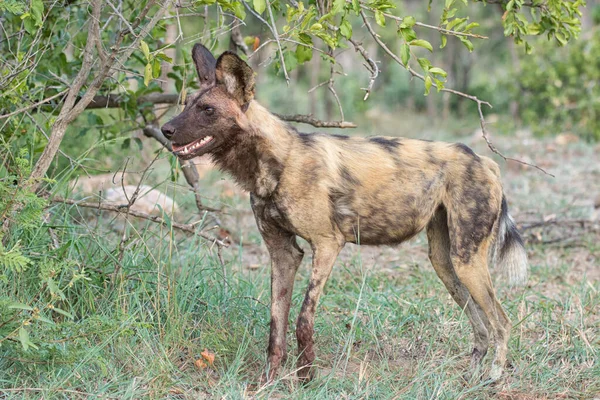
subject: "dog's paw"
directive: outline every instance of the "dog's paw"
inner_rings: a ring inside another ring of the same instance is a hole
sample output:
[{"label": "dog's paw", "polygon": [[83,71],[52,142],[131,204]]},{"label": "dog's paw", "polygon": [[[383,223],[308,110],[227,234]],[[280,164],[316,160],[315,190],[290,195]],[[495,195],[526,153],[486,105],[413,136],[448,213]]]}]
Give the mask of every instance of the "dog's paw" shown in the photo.
[{"label": "dog's paw", "polygon": [[492,364],[492,366],[489,374],[489,378],[492,382],[496,382],[497,381],[501,378],[504,371],[503,367],[500,366],[496,364]]}]

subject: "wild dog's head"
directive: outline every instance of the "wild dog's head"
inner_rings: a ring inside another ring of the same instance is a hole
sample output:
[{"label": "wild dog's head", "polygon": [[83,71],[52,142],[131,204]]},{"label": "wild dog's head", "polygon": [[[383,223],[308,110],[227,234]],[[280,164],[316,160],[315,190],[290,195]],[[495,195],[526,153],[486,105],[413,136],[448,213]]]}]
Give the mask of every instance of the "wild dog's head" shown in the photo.
[{"label": "wild dog's head", "polygon": [[188,100],[184,110],[161,128],[164,135],[171,140],[174,154],[183,159],[188,159],[208,153],[214,153],[231,143],[231,138],[245,131],[248,123],[245,112],[254,96],[254,72],[246,63],[233,53],[225,52],[216,60],[208,49],[200,44],[196,44],[192,51],[192,57],[195,64],[200,84],[200,90],[196,95]]}]

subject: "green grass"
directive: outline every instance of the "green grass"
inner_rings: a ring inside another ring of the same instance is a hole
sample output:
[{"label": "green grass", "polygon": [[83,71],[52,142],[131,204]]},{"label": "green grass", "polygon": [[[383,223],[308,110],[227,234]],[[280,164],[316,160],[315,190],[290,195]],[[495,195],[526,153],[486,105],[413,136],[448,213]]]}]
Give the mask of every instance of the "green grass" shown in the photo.
[{"label": "green grass", "polygon": [[[315,329],[318,357],[319,378],[304,386],[293,379],[295,345],[293,331],[288,334],[290,358],[278,383],[268,387],[257,386],[265,360],[265,347],[268,336],[269,268],[263,265],[249,272],[240,261],[238,249],[231,249],[227,254],[226,281],[214,254],[196,238],[173,235],[165,229],[135,224],[129,228],[133,244],[125,251],[118,277],[112,282],[106,272],[114,270],[115,238],[100,229],[87,234],[74,224],[62,234],[78,238],[65,249],[69,258],[89,267],[89,280],[76,285],[66,294],[69,311],[75,315],[74,321],[63,320],[59,330],[43,325],[31,335],[41,349],[24,351],[17,342],[0,347],[0,394],[17,398],[84,398],[92,394],[107,398],[173,397],[184,398],[313,398],[527,398],[591,398],[600,391],[599,336],[600,284],[583,279],[576,284],[562,284],[559,291],[549,296],[542,291],[546,282],[558,281],[569,265],[532,265],[535,284],[524,291],[499,287],[501,298],[515,324],[510,343],[511,366],[504,381],[494,385],[464,381],[462,375],[468,364],[471,330],[466,318],[452,301],[428,264],[423,262],[405,267],[392,265],[382,272],[377,265],[365,267],[359,254],[336,265],[320,306]],[[307,280],[309,270],[306,261],[297,278],[290,321],[294,322]],[[205,348],[216,354],[215,365],[201,370],[193,365]],[[18,293],[27,273],[2,287]],[[23,303],[36,302],[33,292]]]},{"label": "green grass", "polygon": [[[423,235],[395,250],[349,247],[338,259],[319,306],[315,324],[318,377],[304,386],[294,379],[296,347],[293,328],[310,272],[310,256],[306,257],[296,279],[288,338],[288,361],[277,382],[267,387],[259,383],[265,364],[269,325],[269,263],[245,200],[220,200],[214,187],[207,192],[210,205],[230,204],[223,218],[246,245],[225,249],[226,270],[220,266],[213,247],[200,239],[137,220],[117,221],[112,214],[83,211],[70,206],[53,205],[48,222],[36,228],[13,231],[11,241],[19,240],[33,263],[26,272],[0,271],[0,334],[8,326],[18,327],[30,311],[9,311],[1,305],[3,296],[40,309],[55,324],[36,322],[27,329],[36,348],[24,350],[15,334],[0,342],[0,398],[28,399],[117,398],[161,398],[426,399],[485,399],[592,398],[600,396],[600,285],[595,270],[600,253],[596,235],[583,238],[587,259],[582,261],[576,247],[528,244],[532,274],[528,288],[507,288],[499,278],[496,284],[498,294],[514,324],[509,347],[510,366],[501,382],[490,384],[481,380],[465,381],[462,376],[468,367],[472,332],[466,316],[452,301],[427,260]],[[554,208],[548,195],[533,197],[515,181],[512,198],[517,209]],[[192,196],[177,194],[178,203],[186,210],[177,219],[196,218]],[[206,348],[217,356],[214,365],[199,369],[194,365]],[[39,278],[51,269],[64,297],[56,294]],[[73,315],[73,319],[44,308],[49,301]],[[222,176],[210,173],[204,182],[207,189]],[[169,169],[157,165],[157,176],[167,177]],[[69,285],[75,273],[86,275]],[[489,353],[483,368],[485,373],[491,362]],[[49,228],[54,232],[57,244],[51,240]],[[126,226],[124,245],[122,226]]]}]

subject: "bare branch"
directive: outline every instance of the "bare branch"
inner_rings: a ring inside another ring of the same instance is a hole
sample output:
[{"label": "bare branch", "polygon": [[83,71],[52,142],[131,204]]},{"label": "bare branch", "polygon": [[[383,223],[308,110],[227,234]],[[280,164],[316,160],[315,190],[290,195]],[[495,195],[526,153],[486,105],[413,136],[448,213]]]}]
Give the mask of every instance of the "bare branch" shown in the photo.
[{"label": "bare branch", "polygon": [[[356,124],[346,121],[323,121],[315,118],[311,115],[296,114],[290,115],[274,114],[279,118],[288,122],[295,122],[309,124],[315,127],[326,128],[357,128]],[[93,100],[89,104],[87,109],[112,108],[122,107],[126,103],[125,99],[116,96],[95,96]],[[159,104],[177,104],[180,98],[178,94],[170,94],[155,93],[148,95],[139,97],[137,103],[140,104],[146,103]],[[144,133],[152,137],[156,138],[155,134],[150,132],[157,132],[168,142],[160,132],[156,126],[152,131],[144,129]],[[169,149],[170,144],[165,144],[160,139],[159,142]]]},{"label": "bare branch", "polygon": [[281,65],[287,84],[289,85],[290,79],[288,75],[286,67],[282,49],[281,44],[279,39],[279,35],[277,31],[277,27],[275,22],[273,14],[270,0],[266,0],[267,7],[269,14],[272,26],[272,30],[273,34],[278,46],[279,50],[280,59]]},{"label": "bare branch", "polygon": [[505,156],[504,154],[497,150],[497,149],[490,140],[486,128],[486,123],[482,111],[481,107],[482,101],[477,100],[478,113],[479,113],[482,136],[486,142],[490,150],[494,153],[498,155],[506,161],[512,161],[535,168],[544,173],[552,177],[556,177],[537,165],[520,160]]},{"label": "bare branch", "polygon": [[93,49],[96,43],[95,37],[102,7],[102,0],[94,0],[92,4],[92,15],[89,21],[88,34],[88,39],[83,54],[82,65],[69,90],[60,112],[53,126],[49,141],[40,157],[36,163],[30,176],[31,185],[36,188],[39,180],[44,176],[52,161],[61,143],[69,123],[73,119],[72,110],[79,92],[81,88],[89,76],[94,61],[93,54]]},{"label": "bare branch", "polygon": [[[139,34],[128,47],[122,49],[121,44],[128,31],[120,31],[111,47],[111,53],[102,60],[99,70],[83,95],[76,104],[80,90],[89,77],[94,60],[93,51],[99,38],[97,26],[99,23],[103,0],[92,0],[93,8],[88,30],[88,39],[83,54],[82,66],[69,91],[59,114],[53,126],[50,139],[41,156],[36,163],[30,176],[30,185],[36,189],[40,180],[46,173],[62,141],[68,125],[80,114],[85,110],[108,76],[119,66],[123,64],[138,47],[140,42],[160,20],[165,12],[174,0],[165,0],[148,23],[142,27]],[[132,25],[130,29],[135,30],[145,18],[151,7],[155,4],[155,0],[149,0]],[[121,51],[120,57],[116,56]]]},{"label": "bare branch", "polygon": [[308,124],[320,128],[355,128],[358,126],[352,122],[344,121],[323,121],[315,118],[311,115],[296,114],[294,115],[284,115],[273,113],[280,119],[289,122],[295,122]]},{"label": "bare branch", "polygon": [[233,28],[231,29],[230,42],[230,50],[237,53],[237,49],[240,49],[247,56],[249,52],[249,49],[244,40],[240,27],[242,23],[237,17],[234,22]]},{"label": "bare branch", "polygon": [[[480,119],[482,135],[490,150],[501,157],[506,161],[513,161],[533,167],[550,176],[554,177],[554,175],[549,173],[540,167],[523,161],[508,157],[499,152],[489,139],[486,127],[484,116],[482,110],[482,105],[486,105],[492,109],[491,103],[479,99],[475,96],[463,93],[453,89],[447,88],[443,88],[439,91],[449,92],[476,102]],[[363,10],[361,10],[360,14],[369,32],[378,45],[395,61],[406,69],[413,76],[425,82],[425,77],[415,71],[407,64],[405,65],[395,53],[393,53],[379,37],[368,20]]]},{"label": "bare branch", "polygon": [[371,75],[368,86],[361,89],[365,91],[365,95],[363,101],[367,100],[370,94],[375,81],[379,74],[379,69],[375,61],[370,58],[368,52],[364,48],[361,43],[355,41],[351,39],[347,39],[350,43],[354,45],[356,51],[359,52],[364,59],[366,63],[362,65],[364,65]]},{"label": "bare branch", "polygon": [[[168,227],[169,223],[162,217],[152,215],[131,209],[128,204],[122,206],[102,203],[88,202],[54,196],[49,200],[56,203],[62,203],[76,206],[114,212],[121,214],[128,214],[132,216],[161,224]],[[193,224],[184,224],[171,221],[170,225],[174,228],[184,232],[193,234],[203,238],[210,242],[214,243],[220,247],[228,247],[226,243],[201,231],[196,230]]]},{"label": "bare branch", "polygon": [[[86,109],[116,108],[122,107],[127,101],[118,95],[109,95],[107,96],[94,96],[91,102],[87,105]],[[138,97],[137,100],[137,104],[140,105],[145,103],[158,104],[178,104],[180,100],[180,94],[151,93],[151,94]]]}]

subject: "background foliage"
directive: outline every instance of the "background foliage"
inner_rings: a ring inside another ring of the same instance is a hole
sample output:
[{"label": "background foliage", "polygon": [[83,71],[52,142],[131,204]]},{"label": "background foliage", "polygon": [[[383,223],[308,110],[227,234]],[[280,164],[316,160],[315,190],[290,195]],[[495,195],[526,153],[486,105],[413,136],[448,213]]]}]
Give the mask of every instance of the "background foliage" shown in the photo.
[{"label": "background foliage", "polygon": [[[231,255],[229,278],[209,244],[199,237],[177,234],[168,215],[161,226],[101,213],[88,214],[79,207],[52,202],[54,195],[72,196],[69,182],[78,177],[127,169],[131,159],[146,157],[167,161],[152,184],[166,191],[181,191],[181,166],[148,136],[148,128],[160,126],[197,87],[189,53],[194,43],[202,42],[218,53],[229,48],[239,52],[258,72],[258,99],[280,114],[310,113],[321,119],[358,122],[363,133],[424,134],[431,138],[465,136],[478,129],[477,100],[491,102],[493,109],[484,108],[497,143],[521,129],[548,136],[571,131],[590,143],[600,139],[600,6],[596,1],[566,0],[423,1],[359,0],[308,1],[228,0],[173,1],[92,0],[0,0],[0,329],[0,387],[48,387],[58,394],[85,396],[93,376],[104,378],[94,389],[99,394],[168,396],[179,374],[204,346],[219,352],[222,362],[212,369],[221,375],[217,393],[242,394],[248,387],[236,377],[262,368],[256,337],[265,337],[269,321],[260,297],[267,289],[265,264],[255,279],[242,274],[241,254]],[[382,348],[378,331],[390,336],[389,321],[406,327],[406,336],[431,334],[431,349],[445,330],[429,333],[430,317],[419,309],[430,300],[418,287],[436,293],[432,275],[411,276],[407,296],[422,301],[404,310],[368,310],[366,319],[350,329],[345,344],[327,343],[330,349],[353,345],[354,335]],[[579,379],[587,385],[599,369],[585,338],[586,327],[562,328],[554,343],[574,340],[554,362],[569,359],[568,374],[551,389],[558,393]],[[379,292],[393,296],[395,286],[384,276],[376,275],[362,281],[348,269],[333,280],[331,309],[352,308],[365,292],[373,304],[390,304]],[[416,377],[428,383],[406,395],[431,397],[443,382],[429,372],[434,366],[420,364]],[[548,324],[557,308],[572,316],[571,304],[556,304],[547,299],[539,307],[538,325]],[[333,337],[343,337],[334,327],[354,324],[356,315],[336,313],[324,328]],[[597,291],[590,285],[577,288],[582,310],[598,307]],[[448,304],[436,304],[438,314],[454,325],[459,317]],[[347,393],[370,393],[357,382],[333,382]],[[480,387],[464,389],[453,374],[452,394],[479,393]],[[143,376],[141,386],[131,389],[116,376]],[[546,381],[552,372],[551,364],[546,371],[530,371],[526,379]],[[199,229],[209,225],[209,215],[190,211],[187,222],[200,219]],[[179,196],[187,210],[195,208],[192,197]],[[395,381],[388,375],[382,382],[405,387],[410,381]],[[585,386],[572,393],[594,393],[597,387]],[[211,371],[205,371],[203,384],[212,388]],[[422,117],[428,122],[418,130],[410,125]],[[256,245],[260,240],[252,230],[245,238]],[[456,369],[452,359],[444,361],[448,371]],[[543,357],[544,348],[534,348],[535,357]],[[385,385],[373,390],[385,398]],[[533,356],[520,347],[522,360]],[[306,397],[324,393],[309,388]],[[239,201],[225,204],[235,210]],[[60,392],[66,384],[73,392]],[[583,373],[576,368],[591,364]],[[145,374],[149,360],[156,361]]]}]

